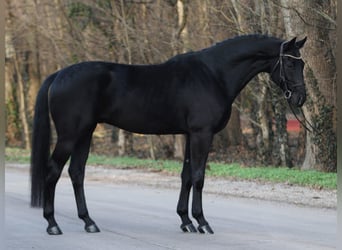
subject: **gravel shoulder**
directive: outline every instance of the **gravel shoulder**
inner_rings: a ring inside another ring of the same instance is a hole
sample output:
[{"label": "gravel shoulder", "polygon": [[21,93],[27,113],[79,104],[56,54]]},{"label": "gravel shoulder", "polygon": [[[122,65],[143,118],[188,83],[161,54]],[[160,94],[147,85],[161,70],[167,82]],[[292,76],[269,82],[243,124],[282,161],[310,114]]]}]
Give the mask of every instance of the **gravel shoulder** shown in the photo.
[{"label": "gravel shoulder", "polygon": [[[279,183],[263,183],[252,181],[245,181],[222,178],[206,177],[204,187],[204,193],[207,193],[229,197],[239,197],[243,198],[264,200],[306,206],[333,209],[337,208],[337,190],[321,190]],[[86,181],[96,181],[110,183],[128,183],[134,185],[148,186],[157,188],[180,189],[180,177],[163,172],[156,172],[151,170],[141,169],[119,169],[106,166],[87,166],[86,171]],[[16,169],[19,171],[27,171],[29,174],[29,165],[25,164],[19,164],[7,163],[6,168]],[[65,168],[62,177],[69,177]]]}]

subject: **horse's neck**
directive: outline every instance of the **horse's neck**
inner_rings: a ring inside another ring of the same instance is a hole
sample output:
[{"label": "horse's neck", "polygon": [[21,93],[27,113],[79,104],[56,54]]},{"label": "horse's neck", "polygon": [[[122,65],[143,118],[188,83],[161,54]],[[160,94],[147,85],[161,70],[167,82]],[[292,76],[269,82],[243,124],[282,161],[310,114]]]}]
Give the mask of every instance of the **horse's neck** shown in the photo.
[{"label": "horse's neck", "polygon": [[240,63],[230,70],[226,70],[222,69],[223,75],[223,82],[226,89],[227,94],[234,100],[245,86],[250,82],[250,80],[260,73],[263,72],[269,72],[269,62],[264,60],[251,59]]},{"label": "horse's neck", "polygon": [[[240,50],[242,49],[238,48],[234,52],[234,48],[230,48],[225,51],[225,50],[221,48],[221,52],[218,50],[208,54],[206,57],[208,61],[207,65],[214,73],[225,88],[226,93],[229,97],[231,102],[232,102],[249,81],[258,74],[262,72],[266,72],[270,73],[271,69],[271,62],[270,57],[261,56],[262,52],[260,49]],[[240,54],[239,52],[235,52],[241,50]]]}]

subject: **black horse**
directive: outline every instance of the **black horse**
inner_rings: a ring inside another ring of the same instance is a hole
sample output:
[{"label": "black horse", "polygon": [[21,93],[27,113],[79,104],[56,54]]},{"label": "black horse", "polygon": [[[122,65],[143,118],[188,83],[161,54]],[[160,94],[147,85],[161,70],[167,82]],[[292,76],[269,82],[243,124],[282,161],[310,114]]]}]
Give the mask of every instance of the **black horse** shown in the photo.
[{"label": "black horse", "polygon": [[[72,65],[52,74],[45,80],[38,93],[35,109],[31,163],[31,206],[44,208],[44,216],[48,222],[47,233],[55,235],[62,233],[54,218],[54,205],[55,187],[65,164],[71,156],[69,171],[74,190],[79,217],[85,222],[85,231],[90,232],[100,232],[95,223],[89,216],[84,193],[84,180],[85,168],[92,136],[97,123],[108,123],[131,132],[146,134],[184,134],[186,138],[185,156],[181,177],[182,181],[177,210],[182,222],[181,229],[185,232],[197,232],[189,217],[188,211],[189,193],[193,188],[192,215],[199,224],[198,229],[199,233],[214,233],[206,220],[202,208],[202,192],[205,174],[205,167],[213,136],[226,126],[230,116],[232,104],[235,98],[248,82],[260,72],[269,72],[273,82],[283,90],[285,97],[291,105],[302,106],[306,99],[306,93],[303,76],[304,64],[299,51],[307,39],[285,41],[277,38],[259,35],[247,35],[227,40],[200,51],[178,55],[161,64],[153,65],[127,65],[104,62],[85,62]],[[49,114],[52,117],[58,137],[54,150],[50,156],[50,130]]]}]

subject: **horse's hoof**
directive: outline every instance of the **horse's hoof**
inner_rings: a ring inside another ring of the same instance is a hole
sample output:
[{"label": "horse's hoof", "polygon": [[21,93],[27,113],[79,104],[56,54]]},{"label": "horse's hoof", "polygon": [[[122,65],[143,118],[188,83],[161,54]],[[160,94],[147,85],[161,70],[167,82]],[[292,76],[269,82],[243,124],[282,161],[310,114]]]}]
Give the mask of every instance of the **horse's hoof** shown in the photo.
[{"label": "horse's hoof", "polygon": [[197,231],[193,224],[191,222],[190,224],[184,225],[182,223],[181,228],[184,233],[185,232],[196,233]]},{"label": "horse's hoof", "polygon": [[50,235],[61,235],[62,233],[61,229],[58,227],[58,225],[50,227],[47,228],[47,233]]},{"label": "horse's hoof", "polygon": [[213,230],[211,228],[208,224],[204,225],[198,227],[198,231],[203,234],[214,234]]},{"label": "horse's hoof", "polygon": [[95,233],[100,232],[99,228],[95,225],[97,224],[91,224],[93,225],[85,226],[85,231],[89,233]]}]

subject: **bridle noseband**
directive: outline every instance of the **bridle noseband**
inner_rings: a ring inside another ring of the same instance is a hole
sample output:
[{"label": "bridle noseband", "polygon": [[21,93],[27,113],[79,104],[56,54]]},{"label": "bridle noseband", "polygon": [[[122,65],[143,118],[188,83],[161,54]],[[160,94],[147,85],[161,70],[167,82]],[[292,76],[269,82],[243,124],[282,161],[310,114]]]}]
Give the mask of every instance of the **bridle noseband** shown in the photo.
[{"label": "bridle noseband", "polygon": [[[284,87],[284,95],[285,99],[290,99],[292,95],[292,91],[288,88],[288,84],[289,80],[287,80],[285,76],[285,72],[283,63],[283,59],[284,57],[288,57],[293,59],[300,60],[303,58],[300,55],[299,57],[288,54],[284,54],[283,52],[284,46],[287,42],[288,41],[285,41],[281,43],[279,57],[271,72],[271,77],[279,64],[279,69],[280,85],[281,83]],[[303,84],[294,84],[290,86],[292,87],[303,86]]]}]

